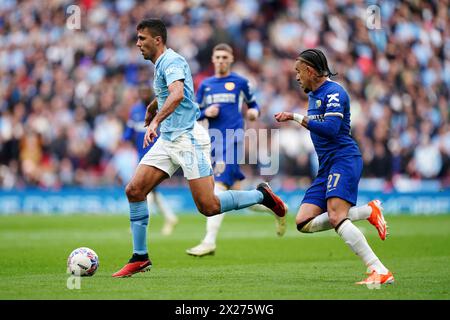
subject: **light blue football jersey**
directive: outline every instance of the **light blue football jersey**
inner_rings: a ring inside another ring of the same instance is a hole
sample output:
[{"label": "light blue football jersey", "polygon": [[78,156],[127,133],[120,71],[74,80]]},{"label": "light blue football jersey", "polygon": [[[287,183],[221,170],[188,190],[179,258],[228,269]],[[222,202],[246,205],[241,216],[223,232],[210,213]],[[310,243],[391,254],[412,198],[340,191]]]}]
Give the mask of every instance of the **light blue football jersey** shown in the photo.
[{"label": "light blue football jersey", "polygon": [[173,141],[182,134],[193,129],[195,123],[200,114],[199,107],[195,100],[193,81],[189,65],[183,57],[171,49],[167,49],[157,60],[155,64],[154,79],[154,90],[158,103],[158,111],[162,108],[169,94],[168,86],[178,80],[184,80],[184,97],[182,101],[172,114],[163,121],[160,126],[161,137],[165,140]]}]

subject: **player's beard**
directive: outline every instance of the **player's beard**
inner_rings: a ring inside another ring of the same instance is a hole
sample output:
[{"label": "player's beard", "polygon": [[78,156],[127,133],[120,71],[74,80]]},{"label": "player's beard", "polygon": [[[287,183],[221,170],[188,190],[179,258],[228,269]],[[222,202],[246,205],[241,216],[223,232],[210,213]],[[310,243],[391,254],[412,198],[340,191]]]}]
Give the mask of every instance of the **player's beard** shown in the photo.
[{"label": "player's beard", "polygon": [[143,56],[145,60],[149,60],[153,61],[156,54],[156,49],[154,48],[147,48],[144,53]]},{"label": "player's beard", "polygon": [[307,95],[307,93],[311,92],[311,89],[307,88],[304,88],[304,91]]}]

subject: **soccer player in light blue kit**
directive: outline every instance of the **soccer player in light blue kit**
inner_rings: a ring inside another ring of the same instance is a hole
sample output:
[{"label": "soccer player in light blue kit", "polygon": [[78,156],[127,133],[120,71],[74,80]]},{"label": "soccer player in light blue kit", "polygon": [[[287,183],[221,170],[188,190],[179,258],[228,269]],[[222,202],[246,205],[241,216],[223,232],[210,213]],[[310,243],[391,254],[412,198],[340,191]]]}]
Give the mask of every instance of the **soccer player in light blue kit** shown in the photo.
[{"label": "soccer player in light blue kit", "polygon": [[[144,138],[146,130],[144,124],[147,107],[152,100],[153,92],[150,86],[143,84],[139,86],[138,91],[140,101],[132,106],[123,136],[124,140],[133,142],[138,154],[140,161],[150,149],[156,141],[149,144],[145,149],[143,146]],[[174,214],[162,193],[155,188],[153,191],[148,194],[147,199],[148,204],[150,205],[154,202],[164,217],[164,224],[161,233],[166,236],[171,234],[175,226],[178,222],[178,218]]]},{"label": "soccer player in light blue kit", "polygon": [[147,226],[149,222],[149,216],[146,197],[155,187],[181,167],[189,185],[195,203],[199,211],[206,216],[211,216],[232,210],[244,208],[259,203],[270,209],[281,219],[285,219],[287,210],[286,206],[280,198],[274,194],[267,183],[260,183],[255,190],[247,191],[228,190],[215,194],[213,174],[210,158],[210,139],[207,131],[196,121],[199,116],[199,106],[195,101],[191,71],[185,59],[171,49],[166,47],[167,31],[163,22],[158,19],[147,19],[140,22],[137,27],[137,46],[146,60],[151,60],[155,66],[154,75],[154,91],[157,97],[148,105],[145,121],[147,129],[144,139],[144,148],[158,136],[157,132],[160,128],[160,136],[154,145],[141,160],[132,179],[126,187],[126,193],[130,207],[130,217],[133,245],[133,255],[125,266],[113,275],[113,277],[128,277],[136,273],[150,270],[152,264],[148,256],[147,241]]},{"label": "soccer player in light blue kit", "polygon": [[[215,193],[226,190],[240,190],[240,180],[246,179],[240,169],[239,158],[243,156],[244,124],[244,119],[242,107],[244,101],[248,107],[246,118],[251,121],[256,120],[259,114],[259,108],[250,89],[248,80],[231,71],[231,66],[234,61],[233,50],[228,44],[221,43],[215,46],[212,53],[212,61],[214,65],[215,75],[202,81],[197,92],[197,101],[200,105],[201,114],[198,120],[207,119],[212,145],[212,156],[214,172],[215,188]],[[186,250],[187,255],[202,256],[215,253],[216,247],[216,239],[225,214],[207,217],[206,230],[206,235],[199,245]],[[234,132],[233,139],[218,139],[218,137],[227,137],[226,130]],[[284,233],[285,225],[278,225],[280,235]]]},{"label": "soccer player in light blue kit", "polygon": [[317,177],[306,192],[296,218],[297,228],[300,232],[309,233],[317,232],[333,228],[355,254],[359,256],[369,269],[370,277],[356,284],[375,284],[394,283],[394,276],[382,263],[372,250],[363,234],[351,221],[366,219],[377,228],[380,238],[384,240],[387,234],[387,226],[382,213],[382,208],[378,200],[374,200],[363,206],[356,207],[359,180],[361,176],[363,165],[362,157],[358,146],[350,135],[350,102],[348,94],[342,86],[335,82],[330,80],[329,76],[335,75],[330,71],[326,57],[320,49],[309,49],[301,52],[295,63],[296,78],[300,85],[308,95],[309,100],[307,116],[288,112],[282,112],[275,114],[275,119],[280,122],[294,120],[310,131],[312,141],[319,158],[319,169]]}]

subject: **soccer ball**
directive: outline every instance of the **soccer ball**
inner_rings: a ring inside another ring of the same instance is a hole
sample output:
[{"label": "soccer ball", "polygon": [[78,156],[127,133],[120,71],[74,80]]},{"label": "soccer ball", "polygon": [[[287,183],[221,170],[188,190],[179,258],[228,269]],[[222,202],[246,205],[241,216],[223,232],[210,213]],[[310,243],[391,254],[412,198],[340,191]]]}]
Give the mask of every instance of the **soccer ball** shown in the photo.
[{"label": "soccer ball", "polygon": [[99,262],[98,255],[92,249],[85,247],[81,247],[72,251],[67,260],[67,272],[73,275],[78,276],[93,276],[98,268],[99,266]]}]

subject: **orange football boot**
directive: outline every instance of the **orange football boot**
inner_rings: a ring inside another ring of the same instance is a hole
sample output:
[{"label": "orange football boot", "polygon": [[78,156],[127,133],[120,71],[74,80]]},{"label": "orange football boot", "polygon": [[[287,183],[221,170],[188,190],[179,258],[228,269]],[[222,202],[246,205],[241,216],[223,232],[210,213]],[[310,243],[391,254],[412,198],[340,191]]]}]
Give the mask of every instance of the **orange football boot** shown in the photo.
[{"label": "orange football boot", "polygon": [[387,230],[389,228],[388,227],[384,218],[383,213],[383,208],[381,205],[381,201],[379,200],[373,200],[368,203],[368,205],[372,208],[372,212],[370,216],[367,220],[374,226],[375,226],[378,232],[379,236],[381,240],[385,240],[388,234],[389,234]]},{"label": "orange football boot", "polygon": [[358,285],[363,285],[382,284],[392,284],[394,283],[394,279],[393,275],[390,271],[385,275],[379,274],[374,270],[373,270],[368,277],[368,278],[362,281],[358,282],[355,283]]}]

